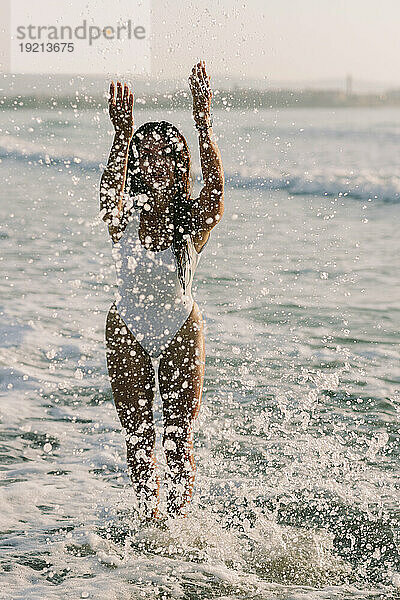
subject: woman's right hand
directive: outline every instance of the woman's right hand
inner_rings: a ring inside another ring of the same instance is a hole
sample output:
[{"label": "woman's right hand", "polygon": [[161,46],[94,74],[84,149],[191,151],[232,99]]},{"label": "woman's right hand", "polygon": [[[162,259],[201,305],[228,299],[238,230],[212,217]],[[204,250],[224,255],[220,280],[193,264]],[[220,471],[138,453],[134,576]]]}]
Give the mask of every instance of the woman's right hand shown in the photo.
[{"label": "woman's right hand", "polygon": [[131,93],[126,83],[124,86],[124,90],[122,93],[122,84],[117,80],[117,90],[114,99],[115,86],[113,80],[110,85],[109,106],[109,114],[117,135],[129,140],[132,138],[134,126],[133,109],[133,104],[134,98],[133,93]]}]

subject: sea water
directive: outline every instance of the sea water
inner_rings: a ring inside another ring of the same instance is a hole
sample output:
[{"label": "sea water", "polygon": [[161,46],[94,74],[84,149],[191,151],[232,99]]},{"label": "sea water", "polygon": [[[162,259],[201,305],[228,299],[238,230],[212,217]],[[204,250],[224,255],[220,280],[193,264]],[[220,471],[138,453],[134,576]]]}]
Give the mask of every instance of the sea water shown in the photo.
[{"label": "sea water", "polygon": [[[99,218],[99,183],[113,137],[107,112],[67,110],[41,111],[20,109],[1,114],[0,154],[2,174],[0,236],[2,268],[0,317],[1,387],[1,598],[38,600],[92,598],[127,600],[143,598],[295,600],[397,598],[399,587],[399,360],[400,294],[398,281],[400,206],[400,113],[399,109],[228,110],[214,113],[214,128],[223,159],[226,181],[224,218],[213,231],[198,268],[194,293],[205,320],[207,364],[202,405],[195,429],[196,485],[188,519],[171,519],[163,529],[140,525],[127,473],[124,440],[113,403],[105,359],[104,327],[116,280],[106,225]],[[164,119],[179,125],[192,150],[195,195],[201,186],[197,141],[190,113],[136,110],[136,127],[148,120]],[[158,397],[154,407],[157,436],[157,459],[162,473],[166,467],[161,447],[162,407]]]}]

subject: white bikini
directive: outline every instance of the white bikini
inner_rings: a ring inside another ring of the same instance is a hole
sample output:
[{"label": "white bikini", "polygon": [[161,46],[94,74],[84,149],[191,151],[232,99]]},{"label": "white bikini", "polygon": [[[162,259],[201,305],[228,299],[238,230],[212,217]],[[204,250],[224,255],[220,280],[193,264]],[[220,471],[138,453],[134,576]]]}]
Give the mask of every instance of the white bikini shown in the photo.
[{"label": "white bikini", "polygon": [[119,315],[136,339],[151,357],[158,358],[190,315],[194,302],[191,291],[194,273],[201,255],[195,249],[193,241],[189,242],[190,263],[185,295],[178,278],[176,262],[172,246],[162,251],[152,251],[143,247],[139,237],[140,211],[135,209],[118,242],[113,242],[112,252],[115,261],[117,278],[116,305]]}]

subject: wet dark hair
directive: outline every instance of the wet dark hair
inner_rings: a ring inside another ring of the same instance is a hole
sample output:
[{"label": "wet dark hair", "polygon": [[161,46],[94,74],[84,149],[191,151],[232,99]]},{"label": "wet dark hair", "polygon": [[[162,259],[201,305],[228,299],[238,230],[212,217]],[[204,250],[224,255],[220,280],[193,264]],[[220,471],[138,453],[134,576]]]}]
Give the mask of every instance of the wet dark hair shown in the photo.
[{"label": "wet dark hair", "polygon": [[[192,187],[191,164],[190,152],[186,141],[182,133],[173,125],[165,120],[155,122],[146,122],[138,128],[132,137],[129,148],[125,192],[131,197],[140,194],[147,194],[151,193],[141,175],[139,160],[140,147],[143,138],[156,133],[168,142],[175,165],[175,180],[173,190],[173,249],[176,261],[178,277],[183,290],[186,290],[188,280],[191,255],[189,249],[189,239],[194,233],[193,229],[192,214],[194,202],[191,196]],[[140,209],[139,204],[133,204],[132,209]]]}]

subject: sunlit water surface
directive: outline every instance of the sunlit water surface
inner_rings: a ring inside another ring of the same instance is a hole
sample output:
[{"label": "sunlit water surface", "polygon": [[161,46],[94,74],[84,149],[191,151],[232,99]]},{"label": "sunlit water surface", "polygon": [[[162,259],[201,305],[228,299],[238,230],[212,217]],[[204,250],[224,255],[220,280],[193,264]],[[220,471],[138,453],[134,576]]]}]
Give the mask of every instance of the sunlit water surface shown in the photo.
[{"label": "sunlit water surface", "polygon": [[[227,176],[225,214],[203,254],[197,271],[195,297],[205,317],[207,362],[204,395],[195,435],[197,474],[194,498],[188,519],[171,520],[164,529],[140,526],[126,470],[124,443],[106,372],[104,337],[105,316],[113,298],[115,278],[107,230],[98,217],[98,186],[112,140],[106,113],[6,111],[2,117],[0,148],[2,174],[0,253],[6,278],[1,280],[1,491],[2,597],[35,600],[90,598],[124,599],[336,599],[397,598],[399,586],[399,365],[400,295],[398,282],[400,191],[399,161],[400,113],[396,110],[304,110],[215,113],[215,126]],[[137,111],[136,124],[164,117],[180,126],[192,148],[195,175],[199,173],[199,158],[190,115]],[[155,405],[159,468],[166,469],[160,445],[162,413],[158,398]]]}]

